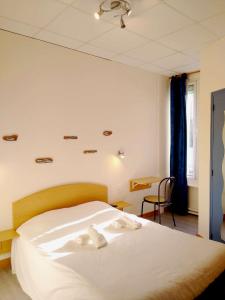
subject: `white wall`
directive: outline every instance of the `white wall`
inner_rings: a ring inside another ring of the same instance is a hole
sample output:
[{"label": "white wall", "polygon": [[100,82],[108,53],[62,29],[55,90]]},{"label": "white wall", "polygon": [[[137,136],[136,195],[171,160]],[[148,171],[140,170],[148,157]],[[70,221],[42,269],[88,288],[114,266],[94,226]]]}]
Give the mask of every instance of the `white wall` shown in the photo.
[{"label": "white wall", "polygon": [[225,38],[212,45],[202,53],[201,66],[200,89],[199,125],[199,234],[205,237],[209,237],[210,206],[210,144],[211,112],[211,92],[224,88],[225,88]]},{"label": "white wall", "polygon": [[[11,227],[11,203],[16,200],[26,195],[44,188],[64,183],[83,181],[105,183],[109,188],[109,201],[123,199],[132,203],[131,211],[139,214],[141,199],[149,190],[130,193],[128,182],[130,178],[154,175],[164,175],[166,171],[166,114],[168,78],[127,66],[21,36],[6,32],[0,31],[0,129],[1,135],[16,133],[20,135],[17,142],[4,142],[1,138],[0,145],[1,151],[0,162],[0,230]],[[36,165],[34,159],[43,156],[49,156],[54,158],[54,164]],[[79,141],[65,141],[61,138],[66,134],[79,135]],[[126,152],[126,158],[122,161],[117,158],[116,153],[121,148]],[[85,149],[98,149],[98,154],[85,155],[81,152]],[[111,129],[114,134],[110,137],[104,137],[101,131]]]}]

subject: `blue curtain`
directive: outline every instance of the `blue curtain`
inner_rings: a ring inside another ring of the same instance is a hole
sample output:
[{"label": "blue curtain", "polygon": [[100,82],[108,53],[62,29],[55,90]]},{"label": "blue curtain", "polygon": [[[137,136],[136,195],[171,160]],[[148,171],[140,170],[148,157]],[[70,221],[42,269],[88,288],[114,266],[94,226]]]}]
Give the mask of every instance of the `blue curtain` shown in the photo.
[{"label": "blue curtain", "polygon": [[186,168],[187,160],[187,136],[186,113],[186,102],[185,98],[186,94],[186,74],[182,74],[181,76],[173,76],[171,80],[170,92],[171,110],[171,137],[170,160],[170,176],[174,176],[176,179],[173,195],[174,211],[179,214],[186,214],[188,209],[188,197],[187,178],[186,174],[187,166]]}]

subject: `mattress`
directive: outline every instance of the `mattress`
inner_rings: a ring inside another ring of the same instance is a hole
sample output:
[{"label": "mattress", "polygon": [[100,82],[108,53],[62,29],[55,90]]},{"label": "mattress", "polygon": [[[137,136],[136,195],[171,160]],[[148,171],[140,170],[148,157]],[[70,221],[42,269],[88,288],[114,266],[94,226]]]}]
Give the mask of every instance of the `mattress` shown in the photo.
[{"label": "mattress", "polygon": [[[70,208],[57,210],[42,214],[49,217],[45,223],[37,217],[35,225],[27,223],[28,232],[20,234],[19,238],[13,241],[12,258],[13,268],[24,291],[34,300],[113,300],[184,300],[194,299],[204,291],[209,284],[225,270],[225,246],[217,242],[206,240],[180,232],[141,218],[127,214],[131,218],[142,223],[142,228],[137,230],[124,229],[116,230],[111,227],[112,222],[124,213],[102,202],[95,201]],[[108,245],[100,249],[88,246],[81,246],[75,245],[74,241],[78,235],[84,232],[90,224],[96,224],[97,228],[107,239]],[[50,217],[46,214],[50,213]]]}]

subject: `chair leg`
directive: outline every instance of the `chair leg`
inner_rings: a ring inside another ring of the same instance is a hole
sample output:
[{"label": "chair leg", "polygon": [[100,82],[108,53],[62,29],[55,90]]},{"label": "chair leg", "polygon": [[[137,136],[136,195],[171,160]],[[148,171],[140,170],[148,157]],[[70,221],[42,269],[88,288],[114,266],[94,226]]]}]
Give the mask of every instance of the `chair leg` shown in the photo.
[{"label": "chair leg", "polygon": [[176,224],[174,214],[173,205],[171,205],[171,212],[174,225],[175,228],[176,226]]},{"label": "chair leg", "polygon": [[154,204],[154,222],[156,219],[156,204]]},{"label": "chair leg", "polygon": [[143,210],[144,202],[146,201],[142,201],[141,214],[141,218],[143,215]]},{"label": "chair leg", "polygon": [[158,205],[158,214],[159,224],[161,224],[161,216],[160,209],[160,205]]}]

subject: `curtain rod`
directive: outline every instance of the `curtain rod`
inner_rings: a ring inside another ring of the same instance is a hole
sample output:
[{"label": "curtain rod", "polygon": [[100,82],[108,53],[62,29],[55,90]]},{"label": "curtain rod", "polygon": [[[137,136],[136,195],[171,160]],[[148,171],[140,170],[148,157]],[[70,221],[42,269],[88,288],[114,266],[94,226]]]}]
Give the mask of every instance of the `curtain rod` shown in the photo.
[{"label": "curtain rod", "polygon": [[[200,73],[200,70],[195,70],[197,71],[194,71],[186,73],[187,75],[191,75],[196,73]],[[172,77],[169,77],[170,80],[173,76],[170,76]],[[182,74],[177,74],[180,75]],[[176,76],[175,74],[174,76]]]}]

